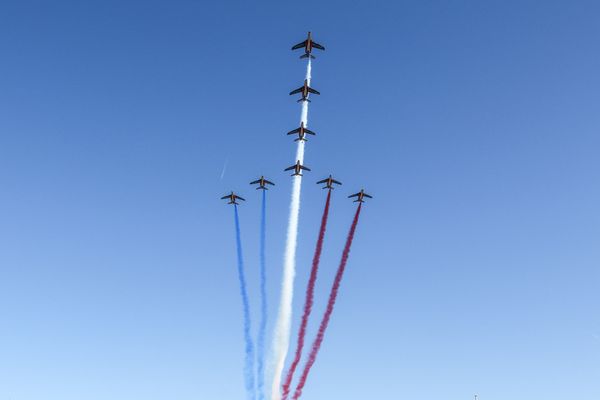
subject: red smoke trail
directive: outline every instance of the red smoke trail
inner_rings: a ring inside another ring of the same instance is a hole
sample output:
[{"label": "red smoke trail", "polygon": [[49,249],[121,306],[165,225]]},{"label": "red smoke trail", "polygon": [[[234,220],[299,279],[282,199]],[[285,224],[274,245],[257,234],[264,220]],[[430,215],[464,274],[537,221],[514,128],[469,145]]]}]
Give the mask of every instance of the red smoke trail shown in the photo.
[{"label": "red smoke trail", "polygon": [[308,375],[315,361],[323,340],[336,300],[339,288],[345,269],[351,246],[361,210],[362,204],[360,202],[349,232],[343,252],[340,264],[337,271],[328,301],[327,307],[319,328],[317,336],[314,342],[308,359],[293,396],[293,400],[297,400],[301,396],[303,387],[305,386]]},{"label": "red smoke trail", "polygon": [[306,291],[306,296],[303,314],[298,334],[297,345],[294,359],[287,373],[286,378],[282,387],[282,400],[286,400],[289,396],[290,386],[296,369],[300,361],[305,341],[306,328],[312,310],[314,295],[314,290],[318,272],[319,265],[328,217],[330,203],[331,191],[329,189],[323,213],[317,242],[312,264],[311,272]]}]

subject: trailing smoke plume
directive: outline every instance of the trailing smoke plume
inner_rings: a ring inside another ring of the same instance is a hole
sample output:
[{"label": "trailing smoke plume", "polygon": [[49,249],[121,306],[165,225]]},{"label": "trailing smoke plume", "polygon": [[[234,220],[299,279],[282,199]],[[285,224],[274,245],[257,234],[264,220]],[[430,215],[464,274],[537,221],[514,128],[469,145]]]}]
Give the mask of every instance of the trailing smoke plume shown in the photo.
[{"label": "trailing smoke plume", "polygon": [[300,361],[304,346],[307,325],[312,309],[314,297],[314,291],[317,278],[319,265],[326,229],[329,211],[331,195],[331,190],[329,190],[327,196],[326,202],[321,221],[315,252],[313,258],[311,270],[306,292],[306,297],[302,319],[298,334],[297,345],[294,359],[287,373],[286,378],[282,387],[282,396],[283,400],[287,400],[289,393],[292,380],[297,367]]},{"label": "trailing smoke plume", "polygon": [[257,366],[257,384],[258,400],[265,400],[264,385],[264,381],[265,337],[268,318],[267,296],[266,287],[266,257],[265,253],[266,241],[266,190],[262,190],[261,218],[260,223],[260,286],[261,308],[261,317],[257,341],[257,351],[258,355]]},{"label": "trailing smoke plume", "polygon": [[293,396],[293,400],[297,400],[301,395],[311,369],[315,361],[319,351],[333,311],[349,255],[356,228],[360,215],[362,203],[359,203],[350,229],[342,255],[341,261],[334,280],[328,301],[327,307],[319,327],[316,339],[313,343],[309,356]]},{"label": "trailing smoke plume", "polygon": [[245,363],[244,368],[245,386],[247,394],[247,398],[251,400],[255,399],[254,354],[254,348],[251,333],[251,328],[250,309],[245,274],[244,270],[243,255],[241,239],[239,218],[237,205],[234,205],[234,214],[236,235],[237,255],[237,262],[239,282],[243,308],[245,351]]},{"label": "trailing smoke plume", "polygon": [[[284,261],[280,303],[274,332],[272,356],[273,368],[273,374],[271,400],[280,400],[281,396],[280,389],[282,375],[289,346],[292,312],[293,290],[295,275],[295,267],[299,217],[302,176],[294,176],[290,207],[287,235],[284,257]],[[304,158],[304,141],[298,141],[295,161],[299,161],[302,165]],[[302,101],[301,122],[308,127],[308,101]],[[310,84],[311,76],[311,62],[309,57],[306,74],[306,79]]]}]

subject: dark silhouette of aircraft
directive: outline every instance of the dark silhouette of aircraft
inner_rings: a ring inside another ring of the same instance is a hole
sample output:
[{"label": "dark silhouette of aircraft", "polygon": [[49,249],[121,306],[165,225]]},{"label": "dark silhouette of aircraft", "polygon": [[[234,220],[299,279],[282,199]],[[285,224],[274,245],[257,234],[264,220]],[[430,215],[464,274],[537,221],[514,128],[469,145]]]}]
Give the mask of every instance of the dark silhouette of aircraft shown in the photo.
[{"label": "dark silhouette of aircraft", "polygon": [[301,171],[301,170],[310,171],[310,169],[300,164],[300,163],[299,159],[296,164],[289,167],[284,170],[285,171],[289,171],[294,170],[294,173],[290,176],[302,176]]},{"label": "dark silhouette of aircraft", "polygon": [[266,187],[267,183],[269,185],[274,185],[274,183],[269,181],[262,176],[259,179],[254,181],[250,182],[250,185],[258,184],[260,186],[256,187],[257,191],[259,189],[268,190],[268,187]]},{"label": "dark silhouette of aircraft", "polygon": [[313,48],[321,50],[326,50],[323,46],[313,41],[312,38],[311,32],[308,32],[307,39],[302,42],[297,44],[292,47],[292,51],[293,50],[304,48],[305,53],[299,58],[307,58],[316,59],[311,53]]},{"label": "dark silhouette of aircraft", "polygon": [[326,185],[322,188],[325,189],[334,189],[334,188],[333,184],[342,185],[342,183],[332,178],[332,175],[329,175],[329,177],[320,181],[317,182],[317,184],[324,184]]},{"label": "dark silhouette of aircraft", "polygon": [[347,197],[350,198],[357,197],[357,200],[353,201],[363,203],[365,197],[368,198],[372,198],[372,196],[365,193],[363,188],[361,191],[357,193],[353,194]]},{"label": "dark silhouette of aircraft", "polygon": [[316,135],[316,133],[304,127],[304,122],[301,122],[300,127],[293,130],[287,133],[287,135],[289,135],[298,134],[298,138],[293,141],[307,141],[306,137],[305,139],[306,134],[315,135]]},{"label": "dark silhouette of aircraft", "polygon": [[303,86],[290,92],[289,95],[300,94],[301,94],[301,98],[296,102],[306,101],[310,102],[309,98],[308,97],[310,93],[318,95],[320,95],[320,92],[312,88],[308,85],[308,82],[305,78]]},{"label": "dark silhouette of aircraft", "polygon": [[229,195],[226,195],[221,198],[222,199],[229,199],[229,202],[226,204],[233,204],[237,205],[240,204],[235,201],[238,199],[244,201],[245,201],[245,199],[237,195],[232,191]]}]

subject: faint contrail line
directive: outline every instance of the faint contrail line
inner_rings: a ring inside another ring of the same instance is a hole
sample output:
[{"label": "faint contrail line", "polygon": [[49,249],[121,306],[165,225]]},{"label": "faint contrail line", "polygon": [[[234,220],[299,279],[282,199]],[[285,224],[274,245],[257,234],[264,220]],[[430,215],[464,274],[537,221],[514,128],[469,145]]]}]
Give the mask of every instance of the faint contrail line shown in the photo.
[{"label": "faint contrail line", "polygon": [[243,308],[245,351],[245,363],[244,368],[245,386],[248,399],[255,399],[254,354],[254,348],[251,335],[251,324],[250,309],[244,267],[239,218],[237,205],[234,205],[234,214],[236,234],[237,256],[238,275]]},{"label": "faint contrail line", "polygon": [[222,171],[220,175],[220,180],[222,180],[226,171],[228,163],[228,161],[229,157],[228,156],[225,160],[224,165],[222,169]]},{"label": "faint contrail line", "polygon": [[307,380],[308,375],[315,361],[319,351],[333,311],[337,297],[338,292],[343,276],[349,255],[356,228],[363,203],[359,203],[350,229],[342,255],[341,261],[334,280],[328,301],[327,307],[319,327],[316,339],[313,343],[309,356],[293,396],[293,400],[297,400],[301,395]]},{"label": "faint contrail line", "polygon": [[[285,250],[280,303],[273,338],[273,374],[271,400],[280,400],[281,396],[280,388],[282,375],[289,346],[292,311],[293,289],[295,274],[295,263],[297,243],[299,213],[300,209],[300,197],[302,176],[293,176],[293,182],[286,245]],[[298,141],[295,160],[303,164],[304,156],[304,141]],[[301,122],[308,127],[308,101],[302,101]],[[311,78],[311,61],[309,57],[305,78],[310,85]]]},{"label": "faint contrail line", "polygon": [[282,387],[283,393],[282,398],[285,400],[288,398],[290,386],[297,367],[300,361],[304,346],[308,321],[312,311],[314,296],[314,291],[317,278],[320,259],[326,230],[329,211],[331,195],[331,190],[329,190],[327,196],[320,227],[309,279],[306,291],[306,296],[303,314],[298,334],[296,352],[291,365],[287,373],[286,378]]}]

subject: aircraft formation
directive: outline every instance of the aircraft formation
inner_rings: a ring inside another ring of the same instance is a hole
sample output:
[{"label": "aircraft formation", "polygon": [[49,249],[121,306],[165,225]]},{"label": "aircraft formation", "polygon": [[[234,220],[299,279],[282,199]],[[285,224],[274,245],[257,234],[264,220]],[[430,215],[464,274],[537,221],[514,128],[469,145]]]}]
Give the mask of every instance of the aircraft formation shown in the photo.
[{"label": "aircraft formation", "polygon": [[[324,51],[325,47],[315,42],[312,38],[311,32],[308,32],[307,39],[293,46],[292,50],[304,49],[304,54],[300,56],[301,59],[305,58],[316,59],[312,52],[313,49],[318,49]],[[306,78],[302,86],[290,92],[289,95],[301,94],[301,97],[296,102],[308,102],[312,101],[307,97],[311,94],[320,95],[320,92],[309,86]],[[301,141],[306,142],[306,135],[316,136],[315,132],[305,127],[302,121],[299,127],[288,132],[287,135],[297,135],[295,142]],[[293,171],[292,177],[303,176],[302,171],[311,171],[311,169],[305,166],[298,160],[294,165],[284,169],[284,171]],[[325,184],[323,189],[333,190],[335,185],[341,185],[342,183],[334,179],[330,174],[329,177],[317,182],[317,184]],[[249,183],[252,185],[258,184],[257,189],[267,190],[267,185],[275,185],[262,175],[260,178]],[[362,189],[358,192],[347,197],[350,198],[356,198],[355,202],[364,203],[364,198],[373,198]],[[228,204],[238,205],[239,204],[236,200],[246,201],[232,191],[231,193],[222,197],[221,199],[229,199]]]},{"label": "aircraft formation", "polygon": [[[364,200],[373,198],[363,190],[349,195],[357,205],[327,301],[326,311],[321,319],[316,337],[311,347],[305,349],[307,326],[312,310],[315,288],[328,220],[332,191],[343,184],[330,174],[317,182],[327,193],[308,280],[301,323],[296,341],[296,349],[285,374],[286,360],[290,347],[293,307],[294,278],[296,274],[296,255],[301,196],[301,185],[304,174],[312,170],[304,164],[305,147],[309,136],[316,137],[316,132],[307,128],[310,95],[320,95],[319,91],[311,87],[313,50],[325,50],[324,46],[314,42],[310,32],[305,40],[293,46],[292,50],[304,50],[301,59],[307,59],[306,73],[303,85],[292,91],[288,95],[300,95],[301,121],[298,127],[286,133],[286,136],[293,136],[296,149],[295,163],[282,171],[291,173],[293,182],[290,201],[288,225],[282,268],[279,303],[277,317],[273,325],[270,365],[274,366],[270,372],[265,369],[267,353],[265,347],[267,321],[270,321],[266,285],[268,273],[266,266],[265,248],[267,205],[267,191],[276,185],[263,175],[249,183],[262,192],[259,243],[260,320],[256,343],[256,353],[251,332],[251,309],[247,287],[242,248],[242,238],[237,205],[246,200],[233,191],[220,198],[233,206],[236,237],[238,271],[243,310],[245,350],[244,373],[246,391],[248,400],[266,400],[265,382],[271,382],[271,400],[299,400],[308,375],[317,356],[334,307]],[[292,392],[291,388],[300,360],[305,352],[308,360],[298,373],[296,389]]]}]

